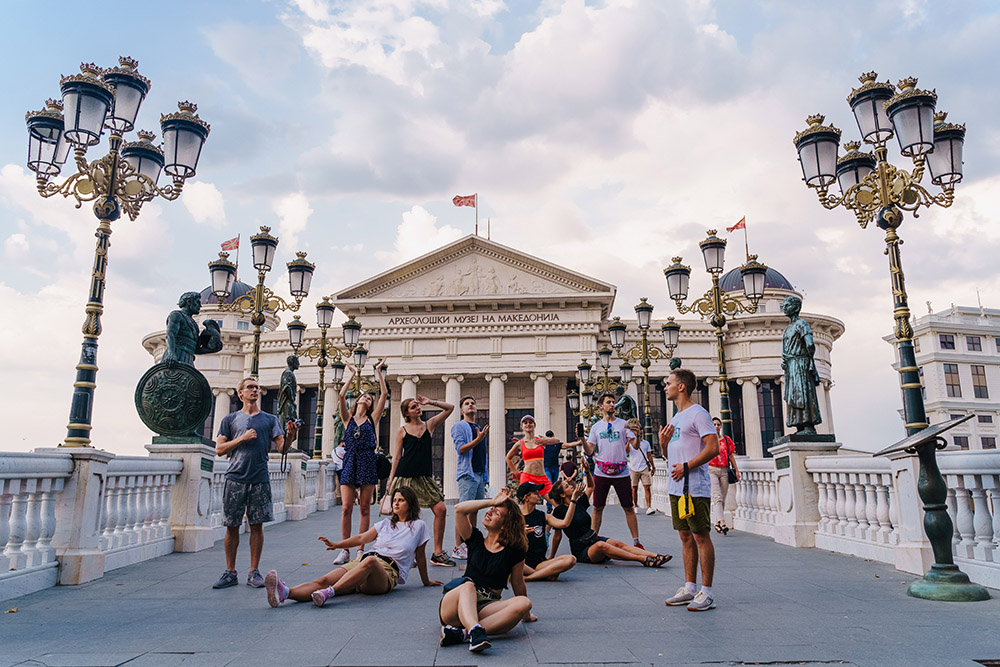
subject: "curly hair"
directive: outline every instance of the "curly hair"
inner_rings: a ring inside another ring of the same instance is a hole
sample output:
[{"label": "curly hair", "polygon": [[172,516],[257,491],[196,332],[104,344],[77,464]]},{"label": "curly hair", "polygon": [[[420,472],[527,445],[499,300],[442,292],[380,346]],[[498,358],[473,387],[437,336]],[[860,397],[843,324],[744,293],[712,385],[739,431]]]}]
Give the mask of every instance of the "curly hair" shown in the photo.
[{"label": "curly hair", "polygon": [[548,495],[551,502],[556,505],[562,505],[567,504],[564,482],[565,481],[560,479],[554,483]]},{"label": "curly hair", "polygon": [[[421,513],[421,509],[417,495],[411,487],[407,486],[399,486],[393,492],[393,499],[396,493],[401,495],[408,505],[407,515],[403,520],[409,522],[420,518]],[[393,513],[391,517],[391,524],[394,528],[398,520],[397,514]]]},{"label": "curly hair", "polygon": [[528,547],[524,518],[520,508],[513,499],[507,498],[497,507],[506,509],[504,518],[499,530],[498,541],[506,547],[513,547],[526,551]]}]

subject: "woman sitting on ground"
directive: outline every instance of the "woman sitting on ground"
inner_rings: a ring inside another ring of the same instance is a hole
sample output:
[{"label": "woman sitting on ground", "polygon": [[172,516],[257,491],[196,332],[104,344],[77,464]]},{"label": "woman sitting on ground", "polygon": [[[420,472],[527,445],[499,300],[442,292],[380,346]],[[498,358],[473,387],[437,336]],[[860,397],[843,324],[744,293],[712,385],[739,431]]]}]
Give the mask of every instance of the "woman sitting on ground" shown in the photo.
[{"label": "woman sitting on ground", "polygon": [[[469,549],[465,576],[454,579],[446,585],[439,607],[439,617],[442,624],[440,646],[447,646],[469,641],[470,651],[479,652],[490,646],[489,635],[503,634],[513,629],[519,622],[538,620],[530,612],[532,604],[526,595],[524,559],[527,548],[524,520],[519,507],[509,496],[506,489],[502,489],[494,499],[464,501],[455,506],[456,528]],[[472,525],[470,516],[489,507],[482,520],[486,535]],[[515,597],[501,601],[501,594],[509,581]]]},{"label": "woman sitting on ground", "polygon": [[[556,581],[560,574],[572,568],[577,563],[576,556],[564,555],[549,559],[546,558],[547,544],[545,534],[547,526],[558,529],[563,529],[569,527],[576,505],[571,505],[565,519],[559,520],[537,508],[542,501],[540,494],[541,484],[526,482],[519,486],[516,493],[525,522],[528,545],[524,567],[525,581]],[[577,493],[583,493],[578,488]]]},{"label": "woman sitting on ground", "polygon": [[[589,465],[584,458],[580,463],[585,476],[585,488],[581,488],[574,480],[565,478],[555,483],[548,496],[556,506],[552,516],[557,520],[563,520],[569,517],[569,524],[564,530],[570,541],[571,552],[579,563],[601,563],[610,559],[640,562],[647,567],[660,567],[671,559],[671,554],[656,554],[620,541],[598,535],[591,527],[591,518],[587,510],[589,506],[588,496],[592,493],[594,484]],[[561,533],[557,532],[553,537],[551,555],[555,556],[561,539]]]},{"label": "woman sitting on ground", "polygon": [[313,581],[290,588],[279,578],[275,569],[265,575],[266,598],[271,607],[276,607],[287,599],[305,602],[311,599],[316,607],[321,607],[331,598],[358,592],[368,595],[380,595],[390,592],[398,585],[405,584],[407,576],[415,560],[424,586],[441,586],[442,582],[428,579],[425,546],[429,538],[428,526],[420,517],[420,509],[415,492],[408,487],[399,487],[394,492],[392,499],[392,516],[384,519],[365,532],[338,542],[332,542],[324,537],[317,538],[327,545],[327,550],[346,549],[374,541],[371,551],[359,553],[356,558]]}]

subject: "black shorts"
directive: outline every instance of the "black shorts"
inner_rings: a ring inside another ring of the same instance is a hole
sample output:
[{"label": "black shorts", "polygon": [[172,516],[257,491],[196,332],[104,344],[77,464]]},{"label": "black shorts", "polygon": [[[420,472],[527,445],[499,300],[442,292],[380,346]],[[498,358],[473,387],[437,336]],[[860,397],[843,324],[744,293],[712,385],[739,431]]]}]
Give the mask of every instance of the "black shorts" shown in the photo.
[{"label": "black shorts", "polygon": [[590,530],[591,535],[578,540],[571,541],[570,545],[573,556],[576,557],[578,563],[603,563],[607,558],[599,560],[592,560],[589,555],[589,548],[594,544],[600,541],[608,541],[607,537],[599,535]]},{"label": "black shorts", "polygon": [[527,552],[524,561],[526,565],[532,568],[537,568],[539,564],[543,562],[547,559],[544,554],[539,555],[531,552]]},{"label": "black shorts", "polygon": [[273,521],[272,500],[270,482],[251,483],[247,484],[226,479],[224,483],[223,496],[223,525],[231,527],[240,526],[246,514],[247,522],[252,525],[267,523]]}]

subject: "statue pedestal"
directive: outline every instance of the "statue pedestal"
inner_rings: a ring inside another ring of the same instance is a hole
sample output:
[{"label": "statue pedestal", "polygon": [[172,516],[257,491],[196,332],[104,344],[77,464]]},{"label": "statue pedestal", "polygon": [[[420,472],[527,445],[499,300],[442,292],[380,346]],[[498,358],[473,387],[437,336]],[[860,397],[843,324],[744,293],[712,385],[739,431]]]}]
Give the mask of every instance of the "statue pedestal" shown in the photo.
[{"label": "statue pedestal", "polygon": [[215,459],[215,449],[203,443],[203,439],[195,436],[156,436],[146,448],[152,457],[168,457],[182,460],[183,466],[181,474],[171,492],[171,509],[169,523],[174,537],[174,552],[193,552],[211,548],[216,540],[210,517],[212,492],[211,488]]},{"label": "statue pedestal", "polygon": [[[306,487],[306,478],[310,460],[307,454],[292,447],[287,454],[288,470],[288,475],[286,483],[285,507],[287,514],[286,520],[295,521],[306,519],[310,511],[315,511],[315,493],[312,498],[307,498]],[[312,508],[308,501],[312,499]]]},{"label": "statue pedestal", "polygon": [[777,543],[797,547],[815,547],[815,532],[820,518],[817,506],[818,491],[812,476],[805,468],[805,459],[811,456],[836,454],[841,445],[835,441],[835,436],[831,434],[791,434],[776,438],[769,451],[774,456],[778,506],[775,521],[774,539]]}]

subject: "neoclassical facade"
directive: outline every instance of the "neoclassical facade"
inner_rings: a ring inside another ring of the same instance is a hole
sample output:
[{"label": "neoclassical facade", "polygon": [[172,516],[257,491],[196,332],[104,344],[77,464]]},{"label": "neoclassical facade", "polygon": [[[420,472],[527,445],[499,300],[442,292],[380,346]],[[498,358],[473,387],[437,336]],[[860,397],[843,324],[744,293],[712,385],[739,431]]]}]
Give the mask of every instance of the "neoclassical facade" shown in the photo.
[{"label": "neoclassical facade", "polygon": [[[572,434],[577,417],[568,409],[567,394],[578,387],[577,366],[584,358],[597,367],[595,352],[609,341],[608,328],[617,287],[478,236],[469,236],[331,295],[337,309],[362,323],[361,339],[370,351],[370,363],[387,358],[391,400],[380,429],[380,443],[388,449],[400,423],[399,402],[418,393],[457,405],[465,394],[477,398],[481,422],[490,424],[491,482],[501,484],[506,450],[524,414],[534,414],[540,432],[551,429],[559,439]],[[734,433],[739,449],[752,457],[764,457],[773,438],[785,432],[781,394],[781,335],[788,321],[779,308],[785,297],[797,293],[781,274],[771,268],[757,313],[729,320],[725,345]],[[204,433],[211,438],[225,414],[239,407],[233,390],[250,367],[251,336],[242,316],[219,312],[206,289],[200,319],[220,319],[226,345],[221,353],[197,358],[197,364],[212,385],[217,399]],[[675,355],[700,378],[696,399],[717,415],[721,404],[714,329],[705,320],[677,318],[682,327]],[[822,381],[818,391],[824,413],[820,433],[833,433],[831,351],[845,327],[834,317],[806,312],[802,315],[812,326],[816,343],[816,362]],[[290,351],[286,329],[272,316],[262,339],[259,379],[263,387],[276,387]],[[301,397],[299,415],[305,420],[303,443],[312,443],[319,369],[305,358],[297,375]],[[435,473],[441,477],[448,498],[458,496],[455,481],[456,454],[447,432],[459,417],[456,410],[444,431],[434,435]],[[661,385],[669,370],[666,362],[654,361],[650,369],[650,408],[654,429],[667,420],[668,408]],[[656,306],[652,330],[658,340],[659,325],[677,312],[661,279],[650,284],[648,300]],[[157,360],[163,354],[164,334],[160,331],[148,335],[142,343]],[[641,368],[637,365],[629,392],[644,409]],[[738,268],[721,278],[723,290],[743,291]],[[635,318],[622,318],[628,326],[627,347],[640,340]],[[324,455],[332,449],[332,429],[324,429]],[[317,328],[306,332],[306,346],[320,337]],[[333,388],[327,387],[326,406],[336,406]],[[263,398],[265,410],[275,398],[273,389]],[[340,344],[340,329],[331,329],[335,344]],[[616,377],[618,360],[611,365]]]}]

